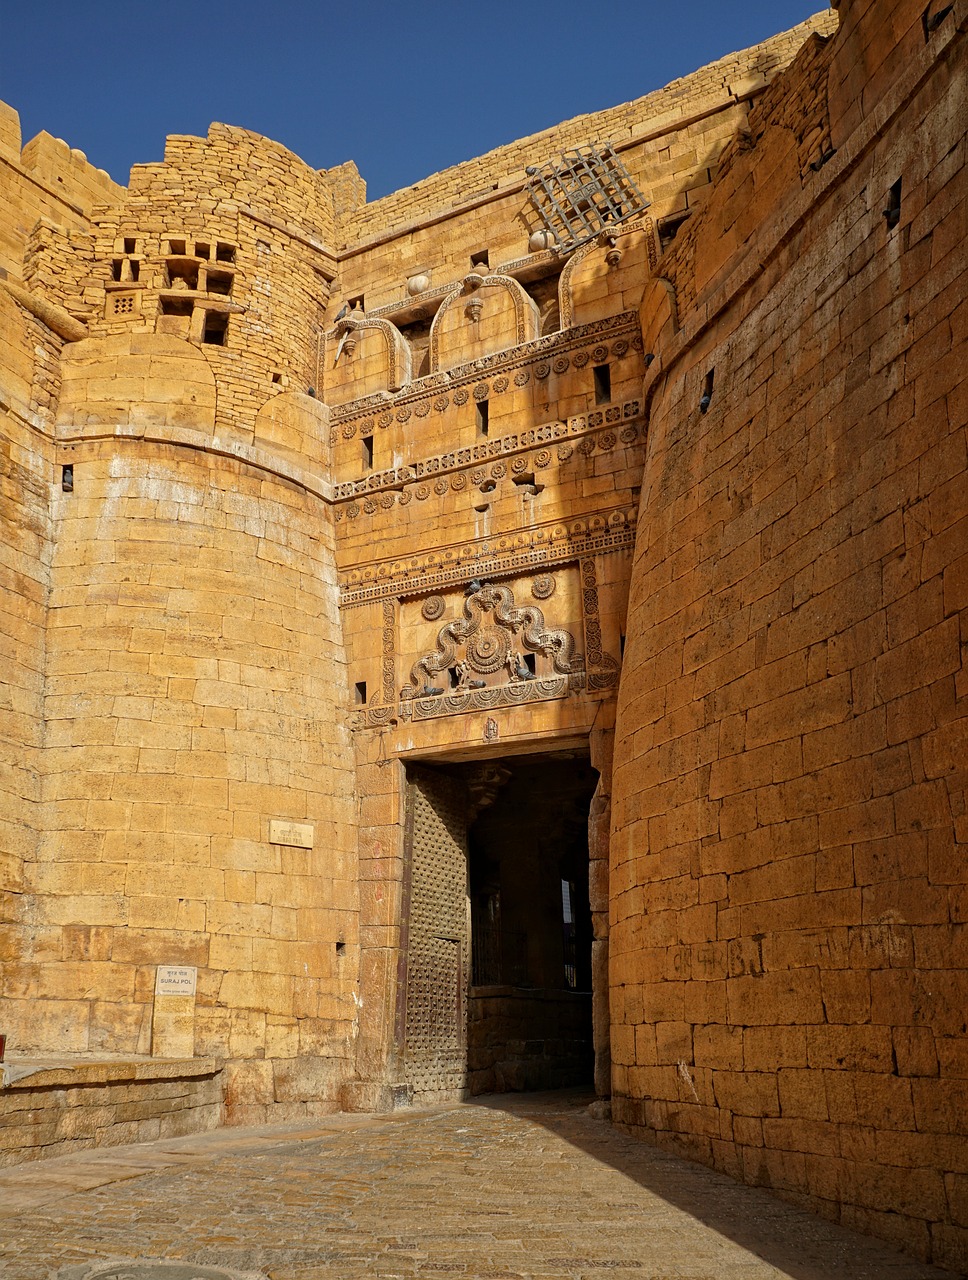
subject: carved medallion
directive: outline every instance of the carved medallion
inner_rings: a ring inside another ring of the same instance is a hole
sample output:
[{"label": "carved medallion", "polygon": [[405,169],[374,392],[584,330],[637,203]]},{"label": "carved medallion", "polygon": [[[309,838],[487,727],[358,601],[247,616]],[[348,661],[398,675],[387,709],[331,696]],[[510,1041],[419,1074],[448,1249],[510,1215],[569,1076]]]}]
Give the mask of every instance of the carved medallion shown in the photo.
[{"label": "carved medallion", "polygon": [[[446,713],[545,697],[563,696],[569,686],[568,678],[583,672],[583,660],[575,651],[574,638],[568,630],[547,627],[542,610],[536,606],[517,607],[510,587],[474,582],[467,588],[461,618],[444,624],[438,632],[434,648],[417,660],[410,673],[409,698],[445,698]],[[441,714],[431,707],[426,714]]]}]

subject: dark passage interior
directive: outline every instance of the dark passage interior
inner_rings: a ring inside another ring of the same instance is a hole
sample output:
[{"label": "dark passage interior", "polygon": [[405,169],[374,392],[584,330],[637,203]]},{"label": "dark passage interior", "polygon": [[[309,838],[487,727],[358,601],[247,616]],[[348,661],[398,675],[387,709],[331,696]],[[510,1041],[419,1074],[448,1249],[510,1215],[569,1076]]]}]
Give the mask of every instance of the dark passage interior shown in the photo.
[{"label": "dark passage interior", "polygon": [[589,806],[598,776],[585,758],[535,757],[507,758],[468,768],[468,877],[471,912],[471,978],[467,1014],[467,1086],[471,1093],[554,1088],[592,1083],[593,1075],[591,939],[588,837]]}]

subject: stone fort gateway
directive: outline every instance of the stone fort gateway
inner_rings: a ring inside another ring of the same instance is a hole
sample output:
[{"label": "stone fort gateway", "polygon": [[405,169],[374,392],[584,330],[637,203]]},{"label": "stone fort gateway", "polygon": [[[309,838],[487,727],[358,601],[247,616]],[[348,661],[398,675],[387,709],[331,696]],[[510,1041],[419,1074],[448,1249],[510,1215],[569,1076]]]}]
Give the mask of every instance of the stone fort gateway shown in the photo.
[{"label": "stone fort gateway", "polygon": [[622,1129],[954,1269],[968,1267],[968,672],[968,361],[967,0],[841,0],[840,7],[631,103],[568,121],[370,203],[353,163],[318,172],[276,143],[232,126],[168,140],[163,162],[135,166],[125,188],[45,132],[23,146],[15,110],[0,107],[0,1028],[8,1049],[0,1101],[0,1163],[206,1128],[402,1106],[491,1092],[592,1084]]}]

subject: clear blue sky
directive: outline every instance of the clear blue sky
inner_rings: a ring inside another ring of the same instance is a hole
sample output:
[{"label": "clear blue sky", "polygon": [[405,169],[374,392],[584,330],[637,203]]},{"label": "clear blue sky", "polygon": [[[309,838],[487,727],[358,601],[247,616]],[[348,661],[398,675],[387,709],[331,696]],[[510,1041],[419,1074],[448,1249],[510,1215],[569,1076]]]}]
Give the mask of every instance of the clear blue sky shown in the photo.
[{"label": "clear blue sky", "polygon": [[167,133],[204,134],[213,119],[246,127],[280,141],[317,169],[355,159],[372,199],[497,146],[579,114],[629,101],[719,57],[789,28],[825,6],[822,0],[636,0],[483,0],[478,4],[420,0],[405,5],[391,0],[262,0],[204,3],[167,0],[4,0],[0,98],[20,111],[25,141],[43,129],[64,139],[124,183],[132,163],[160,160]]}]

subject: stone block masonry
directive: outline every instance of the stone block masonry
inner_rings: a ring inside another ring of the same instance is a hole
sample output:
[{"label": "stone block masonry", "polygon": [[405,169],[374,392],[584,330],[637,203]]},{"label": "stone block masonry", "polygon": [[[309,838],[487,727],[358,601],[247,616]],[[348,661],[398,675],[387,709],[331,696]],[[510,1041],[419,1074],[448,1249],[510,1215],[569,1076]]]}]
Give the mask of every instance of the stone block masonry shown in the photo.
[{"label": "stone block masonry", "polygon": [[[965,875],[966,361],[965,4],[845,0],[833,11],[633,102],[566,122],[368,204],[355,165],[319,173],[274,142],[216,123],[205,138],[176,137],[122,189],[46,134],[22,148],[15,114],[0,111],[0,1023],[17,1069],[54,1055],[93,1075],[79,1086],[28,1075],[0,1094],[4,1159],[227,1122],[300,1121],[342,1108],[386,1109],[481,1088],[586,1079],[625,1129],[952,1268],[968,1268]],[[575,147],[611,146],[646,204],[562,251],[529,199],[525,171]]]},{"label": "stone block masonry", "polygon": [[[651,532],[636,554],[616,745],[611,933],[615,1114],[621,1124],[854,1226],[882,1233],[945,1265],[962,1268],[968,1239],[959,1193],[966,1142],[964,1050],[968,995],[963,954],[965,763],[963,758],[966,528],[965,297],[968,269],[963,237],[968,195],[964,158],[964,10],[926,38],[917,6],[894,8],[889,38],[878,5],[842,5],[842,29],[828,44],[810,43],[750,113],[749,136],[730,145],[708,199],[666,256],[679,330],[665,288],[646,287],[642,327],[657,358],[646,380],[651,437],[640,510]],[[840,86],[848,68],[894,63],[860,117]],[[804,130],[832,151],[804,164]],[[909,60],[902,75],[891,42],[899,37]]]},{"label": "stone block masonry", "polygon": [[223,1120],[223,1086],[220,1063],[202,1058],[185,1061],[34,1062],[28,1067],[5,1066],[0,1084],[0,1167],[92,1149],[172,1137],[216,1128]]}]

